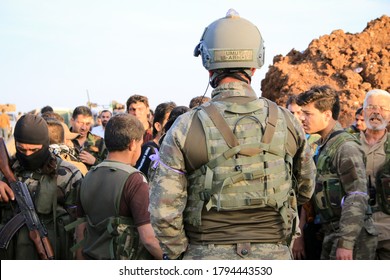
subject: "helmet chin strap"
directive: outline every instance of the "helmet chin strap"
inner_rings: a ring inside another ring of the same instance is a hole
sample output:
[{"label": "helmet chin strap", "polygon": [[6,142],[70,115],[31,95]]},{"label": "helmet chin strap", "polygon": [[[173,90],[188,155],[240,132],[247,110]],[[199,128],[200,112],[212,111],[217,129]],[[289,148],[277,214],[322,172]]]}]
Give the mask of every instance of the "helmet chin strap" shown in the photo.
[{"label": "helmet chin strap", "polygon": [[[249,84],[251,83],[251,73],[250,69],[223,69],[221,70],[217,70],[213,71],[213,73],[210,79],[210,84],[212,88],[216,88],[223,79],[227,77],[231,77],[240,80]],[[242,74],[248,79],[246,79],[240,75]]]}]

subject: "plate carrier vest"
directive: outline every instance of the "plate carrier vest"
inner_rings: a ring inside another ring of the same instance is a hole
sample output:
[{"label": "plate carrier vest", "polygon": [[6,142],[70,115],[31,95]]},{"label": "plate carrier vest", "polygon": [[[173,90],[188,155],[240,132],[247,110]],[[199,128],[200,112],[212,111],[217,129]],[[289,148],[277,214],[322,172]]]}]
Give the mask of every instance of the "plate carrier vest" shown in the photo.
[{"label": "plate carrier vest", "polygon": [[278,211],[287,225],[288,221],[288,210],[296,199],[292,179],[292,170],[293,158],[297,150],[298,142],[295,128],[286,109],[279,107],[273,102],[263,98],[229,97],[224,99],[224,115],[222,116],[214,103],[206,103],[196,108],[191,126],[187,135],[185,144],[183,148],[187,167],[189,184],[187,205],[184,211],[184,221],[195,226],[201,225],[201,215],[204,205],[208,211],[213,207],[219,211],[231,211],[267,207],[271,207]]},{"label": "plate carrier vest", "polygon": [[330,146],[326,146],[325,152],[322,152],[320,148],[315,159],[317,169],[317,173],[315,191],[313,195],[314,206],[320,218],[320,223],[324,223],[339,220],[341,216],[341,203],[342,199],[346,194],[336,173],[335,167],[332,164],[336,153],[342,144],[349,141],[354,141],[360,145],[360,141],[355,137],[349,133],[343,130],[339,130],[333,132],[330,136],[328,142],[334,137],[336,137]]}]

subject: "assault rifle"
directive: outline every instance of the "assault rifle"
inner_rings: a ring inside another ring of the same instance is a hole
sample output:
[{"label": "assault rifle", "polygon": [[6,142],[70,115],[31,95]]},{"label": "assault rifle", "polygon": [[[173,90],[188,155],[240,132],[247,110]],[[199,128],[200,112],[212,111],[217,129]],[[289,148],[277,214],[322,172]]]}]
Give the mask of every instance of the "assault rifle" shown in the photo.
[{"label": "assault rifle", "polygon": [[26,184],[20,181],[18,181],[10,167],[8,153],[3,138],[0,138],[0,170],[8,182],[14,193],[20,212],[13,217],[10,221],[1,228],[0,233],[0,249],[7,249],[9,242],[17,231],[25,224],[29,231],[29,238],[33,241],[39,256],[42,259],[54,259],[54,253],[48,238],[48,234],[46,228],[41,222],[36,212],[30,193]]}]

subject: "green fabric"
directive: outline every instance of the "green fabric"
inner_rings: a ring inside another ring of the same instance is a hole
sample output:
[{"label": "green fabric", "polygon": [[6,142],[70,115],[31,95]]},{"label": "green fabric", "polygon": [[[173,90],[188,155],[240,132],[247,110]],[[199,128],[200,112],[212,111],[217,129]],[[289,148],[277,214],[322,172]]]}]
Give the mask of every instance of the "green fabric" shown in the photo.
[{"label": "green fabric", "polygon": [[[269,206],[279,211],[283,219],[287,223],[287,214],[286,207],[292,186],[291,177],[292,156],[296,151],[287,151],[286,138],[288,131],[285,114],[276,106],[271,106],[268,102],[269,108],[261,106],[262,102],[258,99],[242,104],[233,104],[226,107],[224,113],[220,113],[220,108],[215,107],[218,111],[210,109],[202,110],[198,115],[202,124],[206,139],[209,162],[197,169],[188,176],[190,184],[188,203],[185,212],[185,220],[194,226],[201,225],[201,213],[204,206],[209,210],[215,207],[218,211],[229,210],[239,210],[257,208]],[[239,125],[248,128],[239,130]],[[272,128],[267,134],[267,127]],[[222,120],[226,123],[221,125]],[[235,146],[230,145],[236,142]],[[267,139],[263,139],[265,134]]]},{"label": "green fabric", "polygon": [[132,217],[123,217],[119,215],[119,210],[120,202],[124,186],[129,176],[134,173],[139,171],[132,167],[122,163],[105,160],[97,166],[91,168],[91,170],[86,176],[82,184],[80,198],[84,210],[86,214],[87,225],[86,230],[85,237],[83,241],[83,253],[93,259],[114,259],[119,260],[138,259],[143,258],[146,251],[140,242],[138,232],[134,224]]},{"label": "green fabric", "polygon": [[[338,174],[334,171],[334,167],[331,164],[337,152],[342,144],[349,141],[354,141],[360,144],[359,140],[352,135],[344,131],[335,131],[340,134],[333,136],[336,138],[331,143],[331,145],[327,146],[326,152],[319,151],[319,155],[316,163],[317,169],[317,175],[315,195],[313,197],[314,204],[316,211],[319,215],[322,223],[339,220],[341,216],[341,203],[342,199],[346,194],[340,182]],[[330,136],[328,143],[332,137]]]},{"label": "green fabric", "polygon": [[377,173],[376,180],[376,188],[377,186],[376,192],[378,200],[378,204],[381,210],[385,213],[390,215],[390,135],[388,132],[387,137],[387,139],[385,143],[385,148],[386,158],[385,163],[382,167]]}]

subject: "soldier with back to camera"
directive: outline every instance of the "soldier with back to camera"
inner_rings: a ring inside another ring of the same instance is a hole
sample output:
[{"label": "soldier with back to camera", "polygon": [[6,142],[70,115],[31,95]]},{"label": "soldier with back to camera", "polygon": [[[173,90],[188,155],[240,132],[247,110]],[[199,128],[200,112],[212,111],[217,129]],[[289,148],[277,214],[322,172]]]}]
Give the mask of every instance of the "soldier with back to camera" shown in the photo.
[{"label": "soldier with back to camera", "polygon": [[151,182],[150,205],[151,221],[164,252],[164,259],[175,259],[181,257],[185,259],[291,259],[290,243],[297,227],[297,205],[309,200],[313,192],[315,168],[311,152],[300,124],[287,110],[264,98],[259,99],[250,85],[252,76],[264,63],[264,49],[262,37],[257,27],[230,9],[226,17],[216,20],[207,27],[194,51],[195,56],[201,55],[204,67],[209,71],[210,85],[214,88],[211,100],[180,116],[166,134],[160,149],[160,162]]}]

